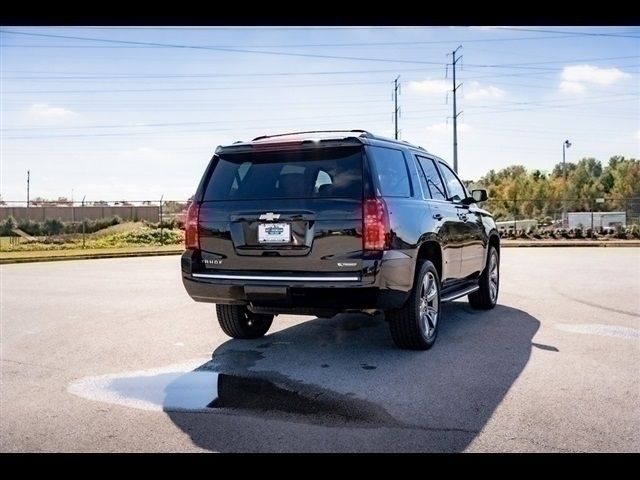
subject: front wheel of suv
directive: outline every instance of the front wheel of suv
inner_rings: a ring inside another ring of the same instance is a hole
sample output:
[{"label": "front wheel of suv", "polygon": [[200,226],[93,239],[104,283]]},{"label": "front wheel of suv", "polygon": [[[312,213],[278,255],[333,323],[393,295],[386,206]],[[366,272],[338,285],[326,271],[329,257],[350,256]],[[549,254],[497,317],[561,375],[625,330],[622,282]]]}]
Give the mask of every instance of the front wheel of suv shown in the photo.
[{"label": "front wheel of suv", "polygon": [[273,315],[257,314],[249,311],[246,306],[238,305],[232,305],[216,304],[216,312],[219,323],[224,333],[233,338],[240,339],[253,339],[261,337],[265,335],[271,326],[274,316]]},{"label": "front wheel of suv", "polygon": [[479,279],[479,289],[468,295],[469,305],[475,309],[482,309],[486,310],[494,308],[497,302],[499,287],[499,256],[495,247],[491,246],[489,252],[487,259],[487,263],[483,272]]},{"label": "front wheel of suv", "polygon": [[399,348],[414,350],[427,350],[434,344],[438,331],[440,316],[440,282],[436,268],[431,261],[424,261],[417,264],[417,272],[411,294],[403,308],[385,312],[389,323],[392,338]]}]

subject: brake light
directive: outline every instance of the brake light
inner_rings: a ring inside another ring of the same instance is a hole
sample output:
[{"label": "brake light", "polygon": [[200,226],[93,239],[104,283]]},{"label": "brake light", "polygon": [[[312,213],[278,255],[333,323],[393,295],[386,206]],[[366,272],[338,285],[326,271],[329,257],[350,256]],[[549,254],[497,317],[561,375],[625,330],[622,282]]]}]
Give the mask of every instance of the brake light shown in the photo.
[{"label": "brake light", "polygon": [[390,244],[390,227],[387,207],[383,199],[379,198],[374,198],[370,199],[366,199],[363,204],[363,250],[385,250],[389,248]]},{"label": "brake light", "polygon": [[188,208],[185,223],[185,249],[200,249],[198,222],[199,216],[200,204],[196,202],[192,202]]},{"label": "brake light", "polygon": [[302,141],[293,141],[273,140],[268,142],[262,143],[256,143],[251,145],[252,150],[257,151],[296,151],[301,149],[302,145]]}]

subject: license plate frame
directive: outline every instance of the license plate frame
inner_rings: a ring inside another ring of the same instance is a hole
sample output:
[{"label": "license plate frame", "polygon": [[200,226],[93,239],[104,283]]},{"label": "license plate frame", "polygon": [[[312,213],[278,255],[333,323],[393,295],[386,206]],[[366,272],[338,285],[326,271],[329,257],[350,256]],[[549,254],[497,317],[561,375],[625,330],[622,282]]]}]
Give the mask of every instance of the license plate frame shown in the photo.
[{"label": "license plate frame", "polygon": [[291,242],[291,225],[287,223],[278,222],[280,223],[258,223],[258,243],[263,244],[285,244]]}]

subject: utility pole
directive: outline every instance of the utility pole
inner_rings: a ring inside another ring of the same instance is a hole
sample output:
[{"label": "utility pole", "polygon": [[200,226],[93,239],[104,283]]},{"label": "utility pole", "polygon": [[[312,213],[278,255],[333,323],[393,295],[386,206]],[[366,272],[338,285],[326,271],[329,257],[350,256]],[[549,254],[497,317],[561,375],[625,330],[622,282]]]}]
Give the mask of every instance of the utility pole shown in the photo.
[{"label": "utility pole", "polygon": [[30,191],[30,172],[28,169],[27,174],[27,206],[26,204],[27,210],[27,219],[29,219],[29,211]]},{"label": "utility pole", "polygon": [[82,225],[82,243],[83,241],[82,248],[84,249],[86,246],[86,240],[85,236],[86,230],[85,223],[86,225],[86,217],[84,208],[86,195],[84,195],[81,203],[82,209],[82,218],[83,216]]},{"label": "utility pole", "polygon": [[563,142],[563,155],[562,159],[563,179],[563,215],[562,222],[563,228],[568,228],[567,207],[567,175],[565,159],[566,157],[566,149],[571,147],[571,143],[568,139]]},{"label": "utility pole", "polygon": [[162,194],[160,199],[159,208],[159,215],[160,233],[161,245],[164,245],[163,234],[163,197],[164,195]]},{"label": "utility pole", "polygon": [[394,80],[394,89],[393,93],[394,103],[394,120],[395,140],[399,139],[399,135],[398,120],[399,115],[398,96],[400,92],[400,85],[398,82],[400,75]]},{"label": "utility pole", "polygon": [[457,135],[457,118],[462,112],[457,112],[457,101],[456,96],[457,90],[461,85],[456,84],[456,64],[463,56],[456,58],[456,54],[459,49],[463,47],[460,44],[452,53],[452,71],[453,85],[452,89],[453,97],[453,168],[456,173],[458,172]]}]

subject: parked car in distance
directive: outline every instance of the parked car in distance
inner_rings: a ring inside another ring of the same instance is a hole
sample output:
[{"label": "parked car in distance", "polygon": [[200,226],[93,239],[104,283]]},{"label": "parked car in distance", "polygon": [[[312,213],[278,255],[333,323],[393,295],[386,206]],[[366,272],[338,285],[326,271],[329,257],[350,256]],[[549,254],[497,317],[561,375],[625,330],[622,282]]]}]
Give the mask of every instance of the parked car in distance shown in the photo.
[{"label": "parked car in distance", "polygon": [[223,331],[232,338],[249,339],[265,335],[277,314],[297,314],[327,317],[342,312],[384,313],[394,341],[399,348],[425,350],[435,343],[441,321],[441,304],[466,295],[472,308],[491,309],[496,305],[499,289],[500,240],[492,215],[476,205],[488,198],[485,190],[468,191],[453,170],[443,160],[407,142],[383,138],[361,130],[346,131],[318,131],[266,136],[217,148],[203,176],[186,216],[185,249],[181,261],[183,283],[189,295],[196,301],[215,303],[218,321]]}]

